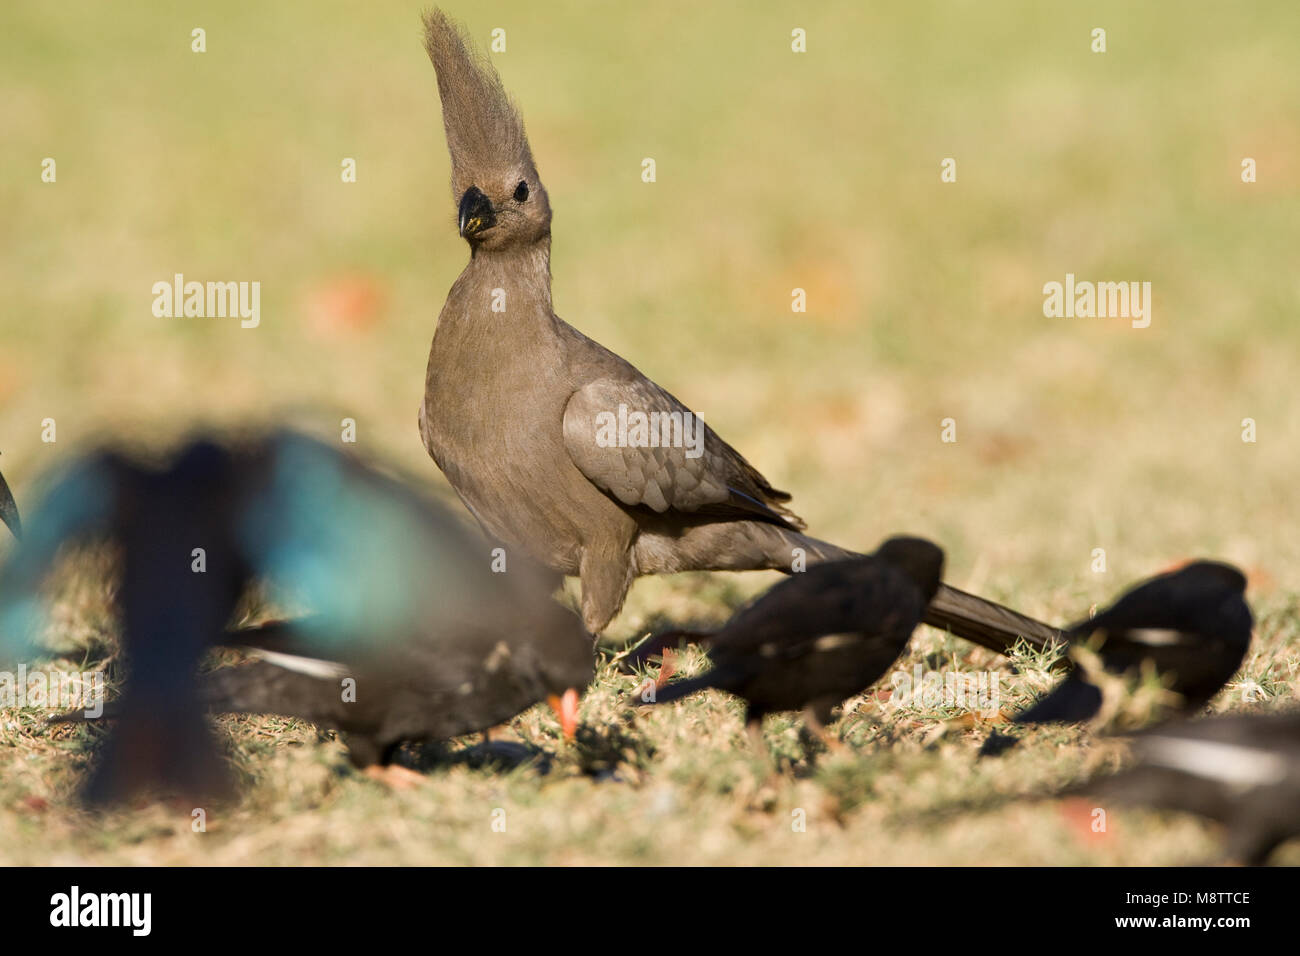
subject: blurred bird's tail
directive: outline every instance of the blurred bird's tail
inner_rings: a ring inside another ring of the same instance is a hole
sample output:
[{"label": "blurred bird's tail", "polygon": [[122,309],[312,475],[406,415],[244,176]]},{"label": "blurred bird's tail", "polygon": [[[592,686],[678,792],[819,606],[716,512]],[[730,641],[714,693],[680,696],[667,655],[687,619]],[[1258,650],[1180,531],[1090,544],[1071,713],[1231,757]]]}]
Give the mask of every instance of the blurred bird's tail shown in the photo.
[{"label": "blurred bird's tail", "polygon": [[695,632],[683,629],[674,629],[657,634],[652,634],[636,644],[630,646],[613,659],[614,664],[625,673],[632,673],[648,664],[653,657],[662,655],[665,650],[677,649],[688,643],[695,643],[707,647],[713,634],[709,632]]},{"label": "blurred bird's tail", "polygon": [[340,720],[346,708],[343,699],[343,683],[350,670],[347,665],[321,657],[309,636],[311,619],[270,620],[256,626],[225,632],[222,644],[242,649],[258,658],[257,662],[214,670],[204,676],[203,695],[210,712],[217,713],[283,714],[322,724]]},{"label": "blurred bird's tail", "polygon": [[309,665],[303,668],[296,667],[297,658],[287,664],[280,660],[281,655],[275,654],[272,659],[217,669],[204,676],[201,693],[206,706],[213,713],[277,714],[297,717],[315,723],[327,724],[341,720],[347,714],[342,679],[333,671],[316,671]]},{"label": "blurred bird's tail", "polygon": [[1064,645],[1065,637],[1062,631],[993,602],[957,589],[943,583],[926,610],[923,623],[945,631],[1005,655],[1019,640],[1023,640],[1037,650],[1043,650],[1053,643]]},{"label": "blurred bird's tail", "polygon": [[647,687],[644,692],[638,694],[636,702],[640,704],[655,704],[671,702],[701,690],[714,687],[717,676],[716,672],[710,672],[698,677],[677,681],[662,687]]},{"label": "blurred bird's tail", "polygon": [[776,565],[776,569],[788,572],[791,551],[796,548],[803,552],[804,560],[809,564],[816,564],[852,558],[861,557],[861,553],[844,548],[800,532],[779,529],[781,541],[780,562]]},{"label": "blurred bird's tail", "polygon": [[[173,713],[159,713],[156,709],[128,704],[124,708],[106,708],[105,715],[117,718],[111,733],[97,757],[96,765],[84,789],[84,798],[90,805],[99,806],[122,802],[146,794],[181,798],[196,807],[233,798],[236,791],[233,774],[220,753],[202,713],[189,708]],[[84,715],[63,715],[59,720],[82,720]]]},{"label": "blurred bird's tail", "polygon": [[978,753],[978,757],[994,757],[999,756],[1016,746],[1019,742],[1017,737],[1003,734],[994,730],[985,740]]},{"label": "blurred bird's tail", "polygon": [[1056,689],[1014,718],[1014,724],[1068,723],[1088,721],[1097,715],[1103,703],[1103,696],[1100,689],[1080,677],[1077,672],[1072,672]]},{"label": "blurred bird's tail", "polygon": [[[923,618],[924,623],[1005,655],[1020,639],[1038,650],[1042,650],[1052,643],[1065,643],[1062,631],[991,601],[941,583],[935,596],[930,603]],[[786,533],[789,538],[798,540],[798,545],[806,549],[808,564],[858,557],[859,553],[804,535]]]},{"label": "blurred bird's tail", "polygon": [[[315,722],[338,720],[345,710],[340,681],[334,680],[339,673],[332,662],[318,662],[270,651],[262,651],[266,659],[250,663],[218,668],[201,676],[197,693],[201,706],[210,714],[281,714]],[[67,712],[51,718],[49,723],[82,723],[94,719],[121,720],[129,717],[120,700],[103,704],[100,718],[89,718],[82,710]],[[320,664],[330,670],[317,669]]]},{"label": "blurred bird's tail", "polygon": [[[1020,725],[1051,723],[1073,723],[1091,720],[1099,711],[1103,702],[1102,693],[1098,688],[1079,677],[1077,673],[1071,673],[1056,689],[1013,718],[1013,723]],[[994,731],[985,741],[979,753],[981,757],[999,756],[1017,745],[1019,738]]]}]

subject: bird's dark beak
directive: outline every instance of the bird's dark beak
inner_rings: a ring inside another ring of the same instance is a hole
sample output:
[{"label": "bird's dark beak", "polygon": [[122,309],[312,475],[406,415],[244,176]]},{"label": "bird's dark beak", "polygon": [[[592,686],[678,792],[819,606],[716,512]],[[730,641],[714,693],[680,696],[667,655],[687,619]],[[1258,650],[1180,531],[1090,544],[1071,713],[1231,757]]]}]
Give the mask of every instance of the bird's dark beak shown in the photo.
[{"label": "bird's dark beak", "polygon": [[565,739],[571,741],[575,738],[578,721],[578,712],[579,696],[576,688],[569,688],[562,696],[550,695],[548,699],[548,703],[559,719]]},{"label": "bird's dark beak", "polygon": [[9,527],[15,537],[21,540],[22,534],[21,522],[16,504],[8,486],[1,474],[0,476],[0,520]]},{"label": "bird's dark beak", "polygon": [[458,218],[459,234],[465,238],[471,238],[494,226],[496,222],[495,213],[490,200],[477,187],[471,186],[463,195],[459,205]]}]

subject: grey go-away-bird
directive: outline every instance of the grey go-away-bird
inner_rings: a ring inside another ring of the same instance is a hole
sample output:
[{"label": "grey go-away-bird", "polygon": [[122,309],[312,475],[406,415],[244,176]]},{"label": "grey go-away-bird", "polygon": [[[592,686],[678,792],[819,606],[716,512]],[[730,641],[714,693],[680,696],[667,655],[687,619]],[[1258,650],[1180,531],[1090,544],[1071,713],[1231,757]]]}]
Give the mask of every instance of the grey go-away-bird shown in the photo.
[{"label": "grey go-away-bird", "polygon": [[[804,534],[802,521],[787,507],[790,495],[773,487],[745,458],[695,417],[688,407],[621,358],[561,320],[552,308],[550,261],[552,212],[519,116],[494,70],[441,11],[425,17],[427,51],[436,69],[460,233],[469,243],[472,259],[450,290],[433,338],[418,426],[427,450],[488,533],[561,573],[580,576],[582,618],[593,634],[603,630],[619,611],[635,576],[696,570],[782,570],[851,556],[855,553]],[[1058,638],[1057,630],[945,585],[926,613],[926,622],[1002,651],[1021,635],[1038,645]]]}]

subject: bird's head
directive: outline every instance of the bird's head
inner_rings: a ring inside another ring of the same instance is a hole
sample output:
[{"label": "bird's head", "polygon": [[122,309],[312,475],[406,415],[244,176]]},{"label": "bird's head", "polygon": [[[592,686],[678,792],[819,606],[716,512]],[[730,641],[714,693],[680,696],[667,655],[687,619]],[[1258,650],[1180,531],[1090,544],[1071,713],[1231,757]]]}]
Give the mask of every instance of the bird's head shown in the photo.
[{"label": "bird's head", "polygon": [[521,119],[491,64],[473,50],[462,30],[437,9],[425,15],[425,47],[435,67],[452,170],[451,181],[459,232],[474,249],[496,249],[537,242],[550,236],[551,213],[548,198],[536,169]]},{"label": "bird's head", "polygon": [[1198,560],[1185,563],[1172,573],[1198,589],[1219,591],[1225,594],[1241,595],[1245,592],[1247,585],[1247,578],[1236,566],[1221,562],[1208,560]]},{"label": "bird's head", "polygon": [[928,602],[933,597],[941,583],[945,552],[935,544],[925,539],[915,537],[897,536],[884,541],[876,553],[879,558],[898,568],[915,582]]}]

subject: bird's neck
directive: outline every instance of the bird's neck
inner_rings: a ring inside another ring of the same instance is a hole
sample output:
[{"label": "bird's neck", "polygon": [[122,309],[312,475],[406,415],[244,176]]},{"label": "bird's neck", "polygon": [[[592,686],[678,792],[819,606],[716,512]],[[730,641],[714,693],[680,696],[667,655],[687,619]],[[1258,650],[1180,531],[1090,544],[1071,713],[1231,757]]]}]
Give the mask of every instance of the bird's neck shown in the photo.
[{"label": "bird's neck", "polygon": [[476,287],[497,290],[504,300],[498,304],[508,313],[521,306],[531,309],[540,309],[548,315],[552,314],[550,256],[550,237],[548,235],[536,242],[491,250],[478,249],[474,251],[464,274]]}]

